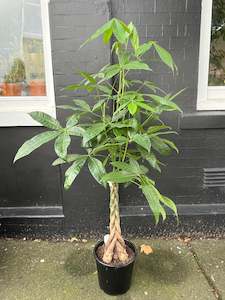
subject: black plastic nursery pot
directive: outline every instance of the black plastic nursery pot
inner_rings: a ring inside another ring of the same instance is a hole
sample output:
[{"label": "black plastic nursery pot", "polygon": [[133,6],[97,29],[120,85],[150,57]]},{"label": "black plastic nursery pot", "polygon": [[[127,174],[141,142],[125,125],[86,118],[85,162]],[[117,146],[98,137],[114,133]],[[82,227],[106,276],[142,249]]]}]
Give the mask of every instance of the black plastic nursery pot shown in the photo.
[{"label": "black plastic nursery pot", "polygon": [[124,265],[118,266],[112,266],[105,263],[99,259],[97,255],[97,251],[98,247],[102,246],[104,242],[105,241],[101,241],[96,244],[94,250],[94,255],[96,262],[98,274],[99,285],[102,290],[106,293],[110,295],[117,295],[126,293],[129,289],[131,284],[132,275],[134,263],[137,255],[137,252],[135,247],[134,244],[126,240],[125,241],[126,245],[134,252],[134,256],[131,261]]}]

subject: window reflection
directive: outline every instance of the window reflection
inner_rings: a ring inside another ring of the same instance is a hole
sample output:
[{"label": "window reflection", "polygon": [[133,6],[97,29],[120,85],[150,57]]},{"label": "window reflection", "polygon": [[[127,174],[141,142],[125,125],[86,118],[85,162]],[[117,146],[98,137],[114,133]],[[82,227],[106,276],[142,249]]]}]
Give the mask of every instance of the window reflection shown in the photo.
[{"label": "window reflection", "polygon": [[46,90],[44,64],[43,41],[42,34],[41,11],[40,0],[0,0],[0,19],[1,23],[0,30],[0,96],[42,96],[46,95]]},{"label": "window reflection", "polygon": [[225,0],[214,0],[213,2],[212,23],[211,34],[210,57],[209,71],[208,86],[221,86],[225,85]]}]

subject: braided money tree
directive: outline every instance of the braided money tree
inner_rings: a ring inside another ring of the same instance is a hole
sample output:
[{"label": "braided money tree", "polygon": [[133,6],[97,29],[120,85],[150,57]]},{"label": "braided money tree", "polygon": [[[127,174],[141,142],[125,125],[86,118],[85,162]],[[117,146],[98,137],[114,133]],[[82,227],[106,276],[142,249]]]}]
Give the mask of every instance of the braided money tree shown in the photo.
[{"label": "braided money tree", "polygon": [[[152,168],[160,171],[161,164],[156,155],[167,155],[173,150],[178,150],[173,142],[165,138],[165,135],[173,132],[160,119],[161,112],[179,110],[178,106],[173,101],[176,95],[167,94],[159,88],[151,81],[143,81],[139,79],[140,71],[151,74],[152,70],[148,64],[144,62],[144,56],[153,54],[154,59],[158,59],[174,72],[176,67],[170,54],[154,40],[140,45],[138,33],[135,27],[131,22],[128,26],[120,20],[113,18],[96,31],[86,42],[92,41],[102,35],[104,43],[111,43],[111,49],[116,59],[116,63],[104,66],[97,74],[91,74],[81,71],[82,80],[78,83],[65,88],[71,91],[83,90],[92,95],[90,106],[84,99],[74,99],[71,105],[63,105],[58,108],[71,110],[71,115],[67,118],[65,126],[61,125],[57,120],[42,112],[30,112],[31,117],[48,129],[25,142],[18,151],[14,161],[28,155],[37,148],[51,140],[55,140],[54,149],[58,158],[52,163],[53,166],[68,163],[70,168],[66,169],[64,187],[68,190],[86,163],[90,172],[96,181],[104,187],[109,186],[110,192],[110,235],[104,247],[103,261],[108,264],[115,260],[124,263],[128,260],[128,255],[123,237],[121,233],[119,209],[119,196],[118,192],[119,184],[133,184],[141,189],[148,202],[157,224],[161,216],[163,220],[167,217],[165,207],[169,207],[177,215],[176,207],[173,201],[159,192],[149,175]],[[79,137],[84,153],[78,154],[70,145],[72,137]]]}]

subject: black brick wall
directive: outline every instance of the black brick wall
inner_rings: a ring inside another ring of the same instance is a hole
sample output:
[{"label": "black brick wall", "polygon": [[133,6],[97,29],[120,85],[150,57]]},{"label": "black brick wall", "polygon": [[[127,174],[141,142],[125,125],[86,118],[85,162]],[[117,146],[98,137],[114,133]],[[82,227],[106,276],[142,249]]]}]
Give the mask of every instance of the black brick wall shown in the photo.
[{"label": "black brick wall", "polygon": [[[80,78],[75,72],[80,69],[95,72],[103,65],[110,62],[110,50],[99,41],[93,42],[79,51],[80,44],[98,27],[111,17],[117,17],[122,19],[126,22],[132,21],[137,27],[143,42],[149,39],[157,40],[163,46],[171,51],[179,70],[178,76],[173,77],[165,67],[157,64],[152,64],[155,72],[151,79],[155,80],[159,85],[172,93],[185,87],[186,91],[176,100],[185,113],[194,113],[196,109],[198,62],[201,4],[201,0],[113,0],[109,1],[103,0],[51,0],[50,7],[54,77],[57,104],[64,104],[75,96],[70,93],[61,91],[62,87],[75,82]],[[225,142],[224,129],[207,129],[181,130],[180,125],[182,121],[179,114],[165,115],[165,121],[169,122],[173,127],[179,131],[179,136],[173,137],[180,150],[180,155],[173,155],[166,160],[167,168],[163,169],[161,178],[154,174],[163,193],[174,198],[179,205],[193,205],[190,215],[194,212],[196,205],[208,204],[210,214],[210,204],[223,204],[225,192],[224,188],[213,188],[207,189],[203,188],[203,168],[220,167],[225,166],[224,154]],[[75,231],[89,233],[96,230],[104,231],[106,229],[108,208],[108,194],[91,179],[89,173],[85,169],[69,192],[63,192],[63,203],[65,218],[65,225],[64,230],[69,231],[72,227]],[[133,188],[121,190],[121,207],[131,207],[137,205],[147,205],[140,192]],[[140,233],[140,229],[146,233],[152,232],[151,219],[128,218],[123,218],[125,224],[129,226],[128,231]],[[198,218],[193,220],[187,221],[188,226],[202,221]],[[64,113],[58,111],[58,115],[61,119]],[[169,232],[169,227],[165,226],[163,230]],[[147,75],[141,74],[142,79]],[[77,147],[76,140],[73,147]],[[143,224],[139,226],[138,221]],[[183,230],[181,225],[179,231]],[[207,225],[206,229],[211,226]]]}]

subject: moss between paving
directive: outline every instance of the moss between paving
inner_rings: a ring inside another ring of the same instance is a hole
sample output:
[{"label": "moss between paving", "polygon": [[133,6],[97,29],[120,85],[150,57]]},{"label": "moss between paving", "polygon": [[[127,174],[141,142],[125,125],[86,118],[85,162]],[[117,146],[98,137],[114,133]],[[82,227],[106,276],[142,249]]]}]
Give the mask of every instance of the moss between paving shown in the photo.
[{"label": "moss between paving", "polygon": [[192,255],[186,246],[178,241],[167,241],[163,240],[147,241],[139,240],[135,242],[138,247],[143,243],[151,245],[155,253],[148,256],[140,253],[135,267],[132,287],[128,293],[122,296],[111,297],[106,295],[98,288],[97,275],[93,258],[92,253],[94,242],[89,241],[85,243],[9,240],[0,240],[0,300],[70,300],[100,300],[110,299],[133,300],[141,300],[145,299],[160,300],[176,300],[185,299],[190,300],[194,299],[201,300],[215,299],[210,287],[200,271]]},{"label": "moss between paving", "polygon": [[201,242],[197,241],[193,241],[191,244],[194,251],[196,253],[200,263],[203,267],[209,277],[214,283],[214,285],[218,288],[220,295],[221,293],[222,298],[225,298],[225,241],[223,240],[202,240]]}]

